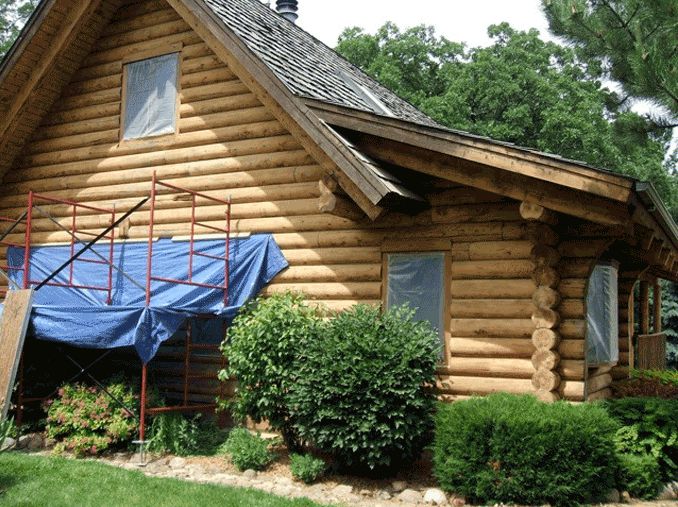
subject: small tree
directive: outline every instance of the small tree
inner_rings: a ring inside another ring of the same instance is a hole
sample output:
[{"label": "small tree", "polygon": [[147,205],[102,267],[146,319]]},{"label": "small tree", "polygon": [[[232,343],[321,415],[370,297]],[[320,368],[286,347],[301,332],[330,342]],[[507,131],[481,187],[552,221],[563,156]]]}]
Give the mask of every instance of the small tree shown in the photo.
[{"label": "small tree", "polygon": [[323,333],[304,347],[291,396],[291,410],[299,435],[321,450],[334,456],[340,464],[362,471],[379,471],[395,467],[419,454],[430,436],[433,424],[434,397],[430,386],[434,381],[439,349],[438,336],[429,323],[413,321],[414,311],[404,308],[395,308],[382,313],[381,309],[366,305],[357,305],[327,322]]},{"label": "small tree", "polygon": [[234,398],[230,401],[222,403],[223,408],[228,408],[237,419],[244,420],[249,417],[256,422],[267,420],[273,429],[280,431],[289,449],[298,448],[298,439],[288,410],[290,389],[296,380],[295,362],[301,349],[316,336],[321,319],[318,311],[306,305],[302,296],[288,293],[267,298],[259,298],[245,306],[235,320],[221,349],[228,360],[228,367],[219,373],[220,381],[228,381],[235,377],[239,383]]}]

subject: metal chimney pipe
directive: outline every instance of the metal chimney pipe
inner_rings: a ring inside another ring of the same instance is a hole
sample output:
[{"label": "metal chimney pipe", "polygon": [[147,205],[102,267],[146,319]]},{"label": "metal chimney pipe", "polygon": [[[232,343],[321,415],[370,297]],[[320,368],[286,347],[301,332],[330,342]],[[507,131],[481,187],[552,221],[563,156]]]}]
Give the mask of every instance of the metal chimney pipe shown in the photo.
[{"label": "metal chimney pipe", "polygon": [[295,23],[298,18],[298,0],[277,0],[277,12],[284,17],[293,23]]}]

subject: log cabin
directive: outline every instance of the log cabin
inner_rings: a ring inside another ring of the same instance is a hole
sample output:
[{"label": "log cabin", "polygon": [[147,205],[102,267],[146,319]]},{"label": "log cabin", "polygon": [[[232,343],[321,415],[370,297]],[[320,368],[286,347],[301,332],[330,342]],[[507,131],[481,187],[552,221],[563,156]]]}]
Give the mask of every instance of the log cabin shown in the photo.
[{"label": "log cabin", "polygon": [[[152,175],[211,196],[232,198],[232,231],[237,234],[271,233],[290,265],[263,290],[264,295],[295,290],[335,311],[360,303],[383,305],[408,302],[439,330],[442,350],[436,387],[443,401],[496,392],[534,393],[544,400],[593,400],[610,396],[612,383],[626,377],[635,360],[636,335],[649,335],[652,312],[656,334],[661,332],[658,305],[650,312],[650,286],[660,300],[657,279],[678,280],[678,228],[650,184],[571,160],[445,128],[370,78],[294,24],[294,2],[283,2],[282,14],[256,0],[42,0],[0,67],[0,215],[15,218],[25,209],[29,190],[125,213],[149,192]],[[157,236],[187,235],[191,210],[185,201],[163,200],[155,213]],[[32,224],[32,245],[67,242],[71,239],[52,221],[36,218]],[[134,240],[148,237],[150,216],[147,206],[130,216],[121,235]],[[92,209],[79,219],[78,231],[94,234],[111,221]],[[48,209],[60,224],[71,221],[68,206],[52,205]],[[199,207],[200,220],[217,223],[220,211],[208,205]],[[19,226],[5,239],[21,243],[25,234]],[[641,298],[634,302],[634,288],[639,282]]]}]

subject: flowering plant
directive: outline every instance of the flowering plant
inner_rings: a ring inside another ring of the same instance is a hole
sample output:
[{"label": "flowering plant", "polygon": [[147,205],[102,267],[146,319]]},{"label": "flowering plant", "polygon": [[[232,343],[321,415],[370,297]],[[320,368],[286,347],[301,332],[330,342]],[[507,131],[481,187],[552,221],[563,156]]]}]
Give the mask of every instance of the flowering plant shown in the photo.
[{"label": "flowering plant", "polygon": [[[66,384],[59,389],[57,398],[47,402],[47,436],[58,441],[55,447],[56,452],[70,451],[79,456],[99,454],[114,445],[123,443],[130,440],[137,425],[134,415],[119,405],[107,394],[94,388],[79,384]],[[107,391],[127,407],[136,407],[137,396],[123,383],[114,383],[106,386]]]}]

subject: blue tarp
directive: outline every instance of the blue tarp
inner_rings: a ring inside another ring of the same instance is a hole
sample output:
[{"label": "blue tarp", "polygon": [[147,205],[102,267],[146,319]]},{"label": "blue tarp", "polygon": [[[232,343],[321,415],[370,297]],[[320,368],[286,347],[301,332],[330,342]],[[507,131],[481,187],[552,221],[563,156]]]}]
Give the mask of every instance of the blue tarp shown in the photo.
[{"label": "blue tarp", "polygon": [[[153,281],[150,307],[145,306],[146,267],[148,246],[145,242],[116,243],[114,249],[114,263],[120,270],[113,270],[112,305],[106,305],[107,292],[50,286],[42,287],[35,295],[31,323],[31,330],[37,338],[83,348],[104,349],[134,346],[143,361],[148,362],[154,357],[160,345],[174,334],[185,319],[200,314],[212,314],[230,321],[246,301],[254,296],[288,264],[271,235],[259,235],[246,238],[231,239],[228,306],[223,305],[223,290]],[[187,280],[189,242],[160,239],[153,244],[153,276],[183,280]],[[31,280],[43,280],[71,257],[70,246],[45,246],[31,248]],[[224,262],[200,256],[194,256],[192,281],[213,285],[222,285],[224,281]],[[74,285],[107,286],[108,266],[75,260]],[[195,243],[195,251],[214,256],[225,256],[225,240],[202,240]],[[9,248],[8,263],[10,267],[21,267],[23,260],[23,248]],[[96,245],[95,251],[107,258],[109,245]],[[67,267],[54,281],[64,283],[68,281],[69,271]],[[12,278],[21,286],[23,274],[19,271],[10,271]],[[98,259],[90,251],[81,258]],[[123,275],[121,271],[137,282],[140,288]]]}]

